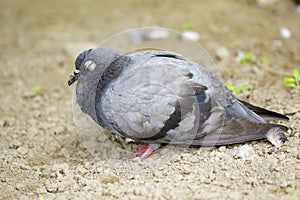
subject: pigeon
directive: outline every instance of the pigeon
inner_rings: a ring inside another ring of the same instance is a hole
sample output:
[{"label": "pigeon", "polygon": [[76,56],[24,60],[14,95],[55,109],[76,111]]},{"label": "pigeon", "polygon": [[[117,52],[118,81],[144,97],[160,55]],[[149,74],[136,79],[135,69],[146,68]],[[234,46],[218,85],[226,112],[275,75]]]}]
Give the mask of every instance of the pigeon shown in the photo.
[{"label": "pigeon", "polygon": [[267,138],[272,144],[278,147],[288,140],[284,133],[289,129],[285,126],[268,122],[272,120],[288,120],[289,118],[281,114],[258,107],[239,99],[230,92],[211,70],[186,59],[178,53],[166,51],[148,50],[125,54],[121,54],[116,51],[104,48],[96,48],[83,51],[75,60],[75,72],[69,77],[68,86],[77,81],[76,92],[76,100],[82,111],[91,117],[95,123],[115,134],[122,137],[149,144],[149,149],[157,149],[157,144],[162,145],[168,144],[193,147],[226,145]]}]

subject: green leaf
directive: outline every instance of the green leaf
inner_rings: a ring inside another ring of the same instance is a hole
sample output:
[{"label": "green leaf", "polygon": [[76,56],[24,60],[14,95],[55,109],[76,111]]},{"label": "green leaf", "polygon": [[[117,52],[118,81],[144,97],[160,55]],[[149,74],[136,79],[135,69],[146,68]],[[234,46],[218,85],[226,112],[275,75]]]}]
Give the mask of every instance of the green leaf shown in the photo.
[{"label": "green leaf", "polygon": [[189,31],[194,30],[194,25],[191,23],[186,23],[182,25],[184,30],[191,30]]},{"label": "green leaf", "polygon": [[31,94],[34,95],[38,94],[41,90],[42,89],[41,86],[37,86],[35,87],[31,90]]},{"label": "green leaf", "polygon": [[239,87],[237,87],[237,88],[231,85],[226,85],[227,88],[232,94],[237,95],[243,91],[245,90],[249,90],[251,87],[250,85],[246,85]]},{"label": "green leaf", "polygon": [[251,86],[249,85],[245,85],[239,88],[242,90],[242,91],[251,89]]},{"label": "green leaf", "polygon": [[247,52],[244,56],[237,56],[236,59],[237,61],[243,64],[245,64],[251,61],[252,55],[252,53],[251,52]]},{"label": "green leaf", "polygon": [[286,193],[290,195],[293,195],[295,192],[295,190],[291,188],[286,188]]},{"label": "green leaf", "polygon": [[226,84],[227,89],[231,92],[235,89],[234,88],[233,86],[228,84],[227,86]]},{"label": "green leaf", "polygon": [[270,61],[268,57],[261,57],[260,60],[262,63],[269,63]]},{"label": "green leaf", "polygon": [[38,198],[40,199],[38,200],[44,200],[46,199],[42,196]]},{"label": "green leaf", "polygon": [[292,77],[284,77],[284,82],[285,86],[297,89],[298,90],[300,90],[300,75],[298,70],[297,69],[293,69],[292,73]]},{"label": "green leaf", "polygon": [[299,73],[300,72],[296,69],[294,69],[292,73],[294,78],[297,80],[299,77],[300,79]]},{"label": "green leaf", "polygon": [[284,79],[284,84],[288,87],[295,87],[296,86],[295,83],[295,79],[294,78],[286,77]]}]

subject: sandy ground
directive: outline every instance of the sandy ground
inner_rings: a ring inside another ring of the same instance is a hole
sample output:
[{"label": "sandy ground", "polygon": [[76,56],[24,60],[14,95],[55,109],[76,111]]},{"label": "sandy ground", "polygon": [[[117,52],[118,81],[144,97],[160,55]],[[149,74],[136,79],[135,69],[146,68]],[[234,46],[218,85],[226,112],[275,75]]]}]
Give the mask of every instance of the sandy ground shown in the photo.
[{"label": "sandy ground", "polygon": [[[293,1],[283,0],[261,7],[256,6],[253,1],[241,1],[233,0],[223,1],[215,0],[191,1],[183,3],[183,1],[97,1],[37,1],[31,0],[15,1],[0,1],[1,40],[0,71],[0,199],[300,199],[300,139],[297,135],[300,130],[300,91],[290,90],[283,85],[283,77],[290,75],[293,68],[300,68],[300,31],[299,27],[300,15],[296,13]],[[190,149],[170,148],[166,153],[142,162],[136,159],[128,163],[118,160],[104,160],[92,154],[79,136],[73,121],[72,96],[74,86],[68,88],[66,82],[68,77],[74,70],[74,60],[77,53],[88,46],[96,45],[111,35],[130,28],[149,26],[161,26],[181,31],[184,23],[192,23],[201,37],[200,41],[217,63],[225,83],[240,86],[246,84],[252,85],[252,89],[239,95],[241,99],[285,114],[291,118],[289,122],[281,122],[290,128],[287,134],[289,141],[278,150],[265,140],[246,143],[254,150],[245,158],[232,157],[231,153],[241,147],[243,144],[209,148],[194,148]],[[240,64],[235,61],[236,50],[251,51],[255,57],[248,64]],[[280,27],[288,27],[293,35],[288,39],[281,38],[279,34]],[[41,86],[41,91],[34,95],[30,92],[37,86]],[[259,57],[269,57],[270,63],[259,62]]]}]

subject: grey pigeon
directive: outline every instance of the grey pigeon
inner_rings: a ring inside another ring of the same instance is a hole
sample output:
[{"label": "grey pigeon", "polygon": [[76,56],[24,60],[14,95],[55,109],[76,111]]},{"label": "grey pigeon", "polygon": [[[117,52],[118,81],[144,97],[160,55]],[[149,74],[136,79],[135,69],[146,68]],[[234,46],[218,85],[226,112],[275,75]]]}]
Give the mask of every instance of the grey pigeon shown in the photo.
[{"label": "grey pigeon", "polygon": [[115,134],[138,141],[154,144],[167,144],[197,146],[204,146],[225,145],[267,138],[275,147],[288,140],[284,134],[287,130],[286,126],[268,123],[269,120],[289,120],[286,116],[258,107],[237,99],[217,78],[212,72],[194,62],[188,61],[182,56],[173,52],[148,50],[124,55],[112,50],[101,48],[85,50],[77,58],[75,64],[76,69],[69,79],[68,84],[78,81],[76,89],[76,99],[82,111],[90,116],[96,123]]}]

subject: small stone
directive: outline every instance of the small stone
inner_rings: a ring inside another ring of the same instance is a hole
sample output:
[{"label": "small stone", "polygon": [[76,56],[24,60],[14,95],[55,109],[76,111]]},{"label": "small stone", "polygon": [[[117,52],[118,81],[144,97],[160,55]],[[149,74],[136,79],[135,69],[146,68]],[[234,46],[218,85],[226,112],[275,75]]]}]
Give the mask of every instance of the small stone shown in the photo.
[{"label": "small stone", "polygon": [[219,47],[218,49],[217,47],[216,53],[217,59],[222,60],[223,60],[227,59],[230,55],[230,53],[226,47]]},{"label": "small stone", "polygon": [[256,0],[256,4],[260,7],[266,7],[280,0]]},{"label": "small stone", "polygon": [[179,173],[176,177],[176,180],[180,181],[184,179],[184,176],[180,174]]},{"label": "small stone", "polygon": [[28,148],[24,147],[26,146],[21,146],[17,149],[17,153],[22,154],[20,155],[24,155],[28,153]]},{"label": "small stone", "polygon": [[159,29],[151,31],[149,33],[145,35],[146,38],[150,40],[164,39],[169,37],[170,35],[169,31],[167,30],[162,29]]},{"label": "small stone", "polygon": [[217,149],[221,152],[227,151],[226,150],[226,146],[222,146]]},{"label": "small stone", "polygon": [[84,168],[88,170],[90,170],[92,168],[92,164],[90,162],[86,162],[84,165]]},{"label": "small stone", "polygon": [[280,35],[281,37],[286,39],[290,38],[292,34],[290,30],[288,28],[284,27],[283,26],[280,30]]},{"label": "small stone", "polygon": [[285,188],[289,185],[288,184],[287,182],[283,180],[280,185],[281,188]]},{"label": "small stone", "polygon": [[204,181],[205,184],[210,184],[211,183],[211,179],[210,178],[206,178]]},{"label": "small stone", "polygon": [[190,174],[192,171],[191,167],[186,165],[182,166],[182,173],[185,174]]},{"label": "small stone", "polygon": [[21,168],[19,169],[25,170],[29,170],[31,168],[29,166],[22,164],[21,163],[19,167]]},{"label": "small stone", "polygon": [[26,135],[27,133],[27,131],[25,130],[20,130],[20,134],[22,135]]},{"label": "small stone", "polygon": [[247,144],[246,144],[242,146],[236,151],[237,150],[232,151],[230,155],[232,156],[230,157],[234,157],[236,156],[240,158],[244,159],[250,155],[250,153],[253,149],[252,147]]},{"label": "small stone", "polygon": [[200,40],[200,36],[197,32],[193,31],[185,31],[181,33],[180,38],[181,39],[186,41],[190,41],[190,40],[194,41],[198,41]]}]

